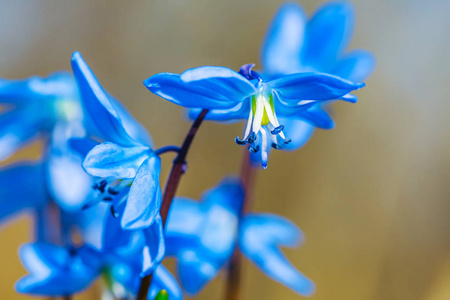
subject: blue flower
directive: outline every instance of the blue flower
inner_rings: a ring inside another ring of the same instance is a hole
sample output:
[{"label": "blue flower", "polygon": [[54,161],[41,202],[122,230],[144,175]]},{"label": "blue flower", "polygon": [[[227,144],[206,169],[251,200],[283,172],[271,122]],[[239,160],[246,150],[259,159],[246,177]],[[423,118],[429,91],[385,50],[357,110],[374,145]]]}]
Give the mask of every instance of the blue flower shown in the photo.
[{"label": "blue flower", "polygon": [[[117,103],[101,86],[93,73],[79,53],[75,52],[72,57],[72,68],[80,90],[83,106],[95,125],[99,134],[106,142],[92,148],[92,141],[80,140],[75,142],[74,147],[81,148],[88,152],[84,161],[83,166],[87,173],[93,176],[105,178],[93,187],[99,192],[99,199],[112,203],[113,215],[121,215],[121,223],[124,228],[133,229],[145,228],[151,225],[158,216],[161,203],[161,190],[159,185],[160,167],[160,159],[152,149],[152,143],[149,136],[142,127],[135,124],[131,117],[126,117],[120,113],[121,109]],[[123,211],[117,209],[124,202]]]},{"label": "blue flower", "polygon": [[220,270],[229,260],[232,255],[237,241],[241,252],[268,276],[282,283],[302,295],[310,295],[314,290],[314,284],[292,266],[280,250],[280,246],[292,247],[298,244],[301,238],[301,232],[294,224],[282,217],[270,214],[247,214],[239,218],[244,195],[244,191],[239,179],[229,178],[224,180],[216,187],[205,193],[200,202],[184,198],[177,198],[174,202],[170,214],[166,234],[166,256],[176,256],[178,263],[177,267],[181,284],[188,294],[196,294],[211,280],[217,275]]},{"label": "blue flower", "polygon": [[[122,230],[119,221],[112,216],[105,208],[107,204],[100,204],[96,207],[81,212],[75,218],[75,223],[81,228],[81,236],[86,242],[82,247],[63,247],[41,242],[24,245],[20,251],[21,260],[30,274],[19,280],[16,285],[16,289],[22,293],[47,296],[59,296],[77,293],[88,287],[101,274],[105,279],[107,289],[118,298],[123,298],[128,294],[134,295],[138,291],[141,276],[145,276],[154,273],[149,299],[153,298],[159,290],[164,289],[168,291],[172,299],[182,299],[182,293],[176,281],[170,273],[160,264],[164,256],[165,248],[161,218],[157,218],[151,226],[141,230]],[[95,240],[99,240],[98,244]]]},{"label": "blue flower", "polygon": [[[359,49],[344,53],[351,39],[354,26],[354,9],[350,3],[342,2],[331,2],[324,5],[308,20],[302,7],[294,2],[288,2],[281,6],[269,27],[261,49],[261,55],[264,74],[271,76],[276,76],[280,74],[291,74],[301,72],[321,72],[335,75],[351,81],[358,82],[368,77],[375,67],[375,59],[372,54],[367,51]],[[315,127],[326,129],[334,129],[334,122],[328,115],[324,106],[320,103],[311,107],[297,118],[279,120],[285,125],[287,135],[291,136],[292,142],[283,149],[287,150],[294,150],[303,146],[311,137]],[[322,123],[312,122],[310,118],[317,118],[322,119]]]},{"label": "blue flower", "polygon": [[[50,195],[60,207],[68,211],[79,210],[84,204],[90,192],[91,178],[80,167],[81,159],[68,146],[68,139],[75,137],[83,137],[86,132],[86,125],[79,100],[78,91],[74,78],[70,74],[61,72],[52,74],[48,78],[33,77],[17,80],[0,79],[0,103],[5,107],[5,112],[0,115],[0,159],[5,159],[19,149],[39,138],[44,141],[44,151],[42,161],[42,173],[34,174],[34,178],[44,186]],[[9,189],[7,184],[2,189]],[[37,179],[36,175],[43,178]]]},{"label": "blue flower", "polygon": [[313,105],[332,99],[342,98],[347,101],[354,102],[357,98],[353,96],[344,96],[352,91],[363,87],[364,83],[356,83],[331,75],[320,73],[299,73],[288,75],[273,76],[266,80],[256,72],[252,70],[252,65],[244,65],[239,73],[224,67],[215,67],[209,66],[190,69],[181,74],[163,73],[157,74],[144,81],[145,86],[153,93],[173,103],[192,109],[195,116],[199,109],[210,109],[206,118],[210,120],[229,121],[233,120],[248,119],[243,138],[236,138],[236,142],[241,145],[248,145],[249,152],[259,152],[261,156],[262,167],[267,168],[267,161],[268,147],[282,150],[291,140],[283,134],[285,126],[279,122],[278,117],[296,118]]}]

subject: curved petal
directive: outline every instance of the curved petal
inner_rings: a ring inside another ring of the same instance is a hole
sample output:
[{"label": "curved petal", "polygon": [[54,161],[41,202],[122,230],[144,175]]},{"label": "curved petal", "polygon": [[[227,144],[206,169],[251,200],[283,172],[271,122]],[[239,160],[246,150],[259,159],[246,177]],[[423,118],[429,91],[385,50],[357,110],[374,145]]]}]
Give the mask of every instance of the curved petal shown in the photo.
[{"label": "curved petal", "polygon": [[50,75],[46,78],[35,76],[25,79],[14,80],[6,79],[0,79],[0,103],[8,103],[17,105],[24,104],[29,104],[31,101],[47,99],[64,98],[74,98],[77,94],[76,84],[72,75],[67,72],[57,72]]},{"label": "curved petal", "polygon": [[114,108],[118,113],[121,119],[123,125],[127,133],[134,139],[139,142],[152,148],[153,148],[153,143],[152,139],[150,135],[144,126],[135,119],[132,115],[125,107],[122,103],[110,95],[109,94],[109,99]]},{"label": "curved petal", "polygon": [[33,141],[45,123],[45,113],[43,114],[36,113],[36,105],[28,105],[28,106],[10,111],[0,115],[0,160],[6,159],[22,147]]},{"label": "curved petal", "polygon": [[144,161],[137,172],[130,189],[126,206],[121,221],[122,227],[126,229],[133,229],[146,228],[152,224],[159,213],[161,202],[161,191],[159,183],[159,178],[161,170],[161,162],[159,157],[155,156],[152,156]]},{"label": "curved petal", "polygon": [[177,281],[174,277],[163,265],[159,265],[155,271],[148,297],[149,300],[153,300],[156,296],[159,291],[165,289],[168,293],[168,300],[183,300],[183,295],[181,289]]},{"label": "curved petal", "polygon": [[331,71],[331,73],[338,76],[355,82],[362,81],[370,75],[374,69],[376,64],[376,60],[374,56],[369,52],[364,50],[355,50],[351,52],[342,57],[342,58]]},{"label": "curved petal", "polygon": [[345,2],[332,2],[324,5],[311,19],[308,23],[306,28],[305,43],[302,54],[302,60],[305,65],[310,66],[317,70],[324,71],[335,62],[337,58],[345,49],[349,43],[353,33],[354,23],[354,10],[352,4]]},{"label": "curved petal", "polygon": [[283,254],[279,248],[281,246],[295,246],[299,241],[301,233],[295,225],[286,219],[275,215],[267,214],[250,214],[245,217],[241,226],[239,244],[242,253],[268,276],[277,281],[289,287],[298,293],[304,296],[311,295],[314,291],[314,285],[312,281],[307,278],[293,267]]},{"label": "curved petal", "polygon": [[87,173],[91,175],[104,178],[111,177],[123,179],[124,178],[134,178],[138,169],[145,160],[150,156],[152,151],[147,147],[143,146],[129,147],[130,148],[120,146],[109,142],[106,142],[93,148],[88,154],[83,162],[83,166]]},{"label": "curved petal", "polygon": [[160,264],[164,257],[165,253],[165,248],[164,231],[161,216],[158,214],[155,219],[155,220],[151,226],[143,230],[144,235],[146,240],[146,245],[144,248],[144,254],[143,267],[142,271],[141,276],[146,276],[152,273],[155,268]]},{"label": "curved petal", "polygon": [[288,75],[269,82],[268,83],[277,93],[283,101],[290,103],[295,102],[299,102],[299,100],[329,100],[338,98],[349,93],[354,90],[364,87],[364,83],[355,83],[332,75],[320,73],[298,73],[296,74]]},{"label": "curved petal", "polygon": [[22,163],[22,164],[10,166],[0,170],[0,222],[25,209],[42,207],[48,200],[48,196],[45,188],[46,184],[44,174],[44,170],[42,165],[31,163]]},{"label": "curved petal", "polygon": [[314,131],[314,126],[300,119],[288,118],[279,118],[279,123],[284,125],[284,131],[285,136],[291,139],[291,143],[287,144],[283,150],[287,150],[289,151],[298,149],[304,146],[308,142],[312,135]]},{"label": "curved petal", "polygon": [[257,89],[255,87],[250,81],[240,74],[228,68],[213,66],[205,66],[187,70],[181,74],[181,80],[185,82],[193,83],[196,85],[201,86],[209,90],[212,90],[220,94],[229,99],[239,102],[252,95],[257,93]]},{"label": "curved petal", "polygon": [[77,153],[80,157],[85,158],[90,151],[96,146],[100,144],[99,143],[91,139],[87,138],[70,138],[68,142],[68,145],[73,152]]},{"label": "curved petal", "polygon": [[[220,122],[237,121],[248,118],[250,105],[247,100],[246,100],[229,109],[215,109],[208,111],[205,117],[205,120],[217,121]],[[189,109],[188,115],[190,119],[195,120],[198,116],[201,113],[202,109]]]},{"label": "curved petal", "polygon": [[33,244],[27,244],[20,249],[20,257],[22,262],[30,274],[20,279],[16,284],[16,290],[21,293],[46,296],[62,296],[72,294],[80,291],[88,287],[93,281],[95,277],[99,274],[100,270],[92,269],[85,265],[79,256],[70,252],[68,249],[53,245],[42,243],[37,243]]},{"label": "curved petal", "polygon": [[153,76],[144,81],[144,85],[153,93],[175,104],[189,108],[216,109],[226,109],[232,107],[244,99],[234,98],[232,94],[223,95],[213,89],[209,89],[199,85],[189,83],[182,81],[180,75],[169,73],[160,73]]},{"label": "curved petal", "polygon": [[130,136],[126,131],[121,118],[111,101],[109,96],[100,84],[90,68],[83,59],[79,52],[74,52],[72,56],[72,68],[80,90],[83,106],[89,115],[92,122],[96,125],[102,136],[107,140],[123,146],[135,146],[140,144]]},{"label": "curved petal", "polygon": [[303,9],[298,3],[292,2],[287,2],[280,7],[268,29],[261,50],[262,63],[265,71],[272,74],[286,74],[299,72],[301,69],[300,55],[304,40],[306,17]]}]

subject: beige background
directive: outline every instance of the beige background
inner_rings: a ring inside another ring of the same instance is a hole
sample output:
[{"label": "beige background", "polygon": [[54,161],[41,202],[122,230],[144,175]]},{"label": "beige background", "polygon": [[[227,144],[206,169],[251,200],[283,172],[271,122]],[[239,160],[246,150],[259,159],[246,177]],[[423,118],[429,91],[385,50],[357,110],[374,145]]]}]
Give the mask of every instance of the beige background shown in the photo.
[{"label": "beige background", "polygon": [[[254,210],[280,213],[294,220],[306,233],[306,242],[301,248],[285,251],[295,265],[317,283],[317,291],[312,300],[403,300],[450,300],[450,165],[449,120],[450,62],[447,57],[450,49],[450,2],[446,0],[355,0],[357,26],[352,46],[372,50],[378,58],[377,69],[363,90],[357,93],[361,101],[355,105],[340,103],[334,106],[337,128],[331,131],[318,131],[306,147],[294,153],[276,152],[271,157],[268,170],[259,174]],[[189,124],[181,117],[181,109],[154,96],[141,84],[144,79],[160,71],[180,72],[187,68],[203,65],[223,65],[236,69],[244,63],[258,62],[259,46],[269,21],[281,2],[272,0],[230,1],[217,0],[103,1],[36,0],[32,1],[0,1],[0,76],[10,78],[26,77],[33,74],[44,75],[59,69],[69,69],[71,52],[79,49],[106,89],[121,100],[151,132],[157,146],[180,143]],[[241,149],[232,141],[241,130],[241,125],[220,125],[207,123],[202,127],[189,158],[189,170],[181,184],[180,195],[196,197],[226,174],[235,173],[239,168]],[[4,225],[0,233],[0,299],[29,299],[14,292],[13,283],[25,272],[17,259],[17,247],[30,239],[30,221],[24,217]],[[251,264],[245,264],[245,299],[296,299],[300,297],[257,271]],[[219,279],[209,286],[197,299],[219,299],[223,282]],[[309,14],[324,1],[302,0]],[[35,156],[39,148],[35,146],[20,152],[16,158]],[[164,158],[163,179],[167,177],[170,158]]]}]

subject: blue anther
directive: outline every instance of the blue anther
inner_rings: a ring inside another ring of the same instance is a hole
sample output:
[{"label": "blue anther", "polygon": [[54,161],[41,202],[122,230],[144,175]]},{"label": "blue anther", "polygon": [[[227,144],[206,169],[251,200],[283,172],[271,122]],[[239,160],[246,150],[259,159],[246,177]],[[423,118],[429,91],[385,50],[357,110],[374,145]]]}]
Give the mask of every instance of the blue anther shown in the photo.
[{"label": "blue anther", "polygon": [[120,194],[119,193],[119,191],[117,191],[112,188],[108,188],[108,190],[107,190],[109,194],[114,195]]},{"label": "blue anther", "polygon": [[113,204],[112,206],[111,204],[110,210],[112,214],[113,217],[116,218],[120,215],[115,211]]},{"label": "blue anther", "polygon": [[257,137],[255,132],[252,132],[249,137],[248,139],[248,143],[253,144]]},{"label": "blue anther", "polygon": [[253,153],[257,153],[260,149],[259,145],[258,145],[254,147],[252,146],[250,146],[249,145],[248,150]]},{"label": "blue anther", "polygon": [[272,135],[276,135],[280,133],[280,132],[284,130],[284,126],[282,125],[279,126],[275,128],[271,132]]},{"label": "blue anther", "polygon": [[289,144],[291,141],[291,139],[289,138],[285,138],[283,141],[284,144]]},{"label": "blue anther", "polygon": [[244,145],[248,144],[248,141],[246,140],[242,140],[238,138],[240,137],[236,137],[235,140],[235,142],[239,145]]},{"label": "blue anther", "polygon": [[107,196],[103,198],[103,201],[108,202],[110,202],[114,199],[112,197],[108,196]]},{"label": "blue anther", "polygon": [[275,144],[277,143],[272,143],[272,148],[279,150],[284,148],[284,146],[283,145]]}]

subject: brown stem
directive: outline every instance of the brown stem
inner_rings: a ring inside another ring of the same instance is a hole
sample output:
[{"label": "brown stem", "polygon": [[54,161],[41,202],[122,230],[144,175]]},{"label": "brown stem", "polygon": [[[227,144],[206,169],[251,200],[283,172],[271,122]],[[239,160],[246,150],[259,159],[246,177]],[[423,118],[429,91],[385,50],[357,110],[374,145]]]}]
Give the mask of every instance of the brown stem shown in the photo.
[{"label": "brown stem", "polygon": [[[225,290],[225,295],[224,300],[237,300],[241,299],[241,277],[242,261],[242,257],[239,251],[237,244],[234,250],[233,255],[229,262]],[[256,179],[257,169],[251,165],[250,160],[250,153],[244,149],[245,152],[241,170],[241,178],[244,188],[245,192],[244,201],[242,208],[240,218],[249,211],[252,203],[253,197],[254,186]]]},{"label": "brown stem", "polygon": [[[173,163],[171,171],[164,191],[160,213],[163,221],[163,226],[165,226],[170,208],[181,178],[185,171],[186,167],[186,157],[195,136],[206,115],[209,110],[203,109],[194,122],[191,127],[176,158]],[[142,278],[137,298],[137,300],[146,300],[151,281],[152,275],[149,275]]]}]

